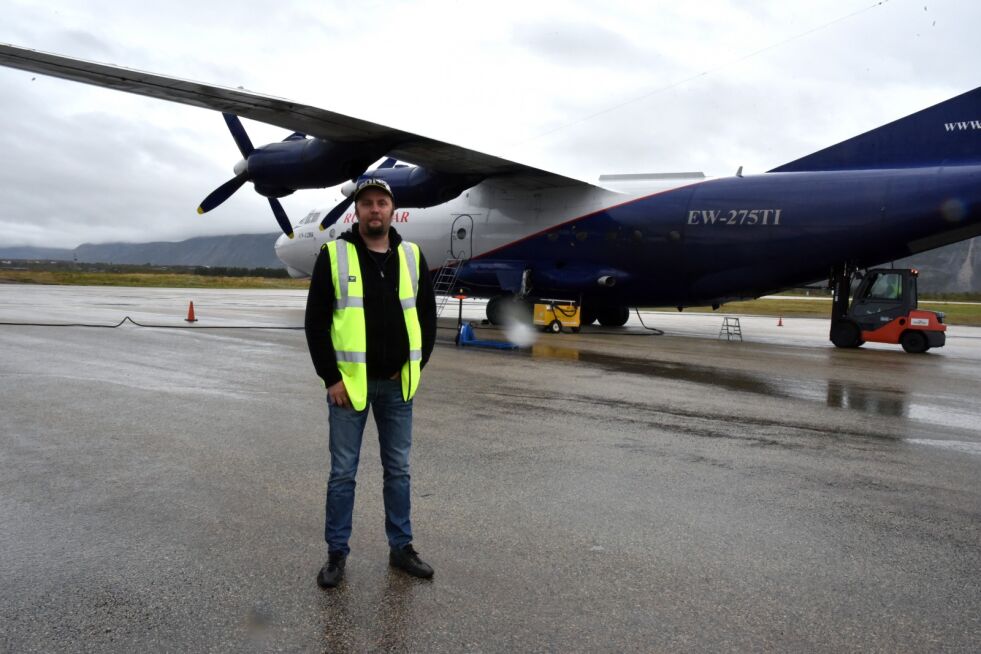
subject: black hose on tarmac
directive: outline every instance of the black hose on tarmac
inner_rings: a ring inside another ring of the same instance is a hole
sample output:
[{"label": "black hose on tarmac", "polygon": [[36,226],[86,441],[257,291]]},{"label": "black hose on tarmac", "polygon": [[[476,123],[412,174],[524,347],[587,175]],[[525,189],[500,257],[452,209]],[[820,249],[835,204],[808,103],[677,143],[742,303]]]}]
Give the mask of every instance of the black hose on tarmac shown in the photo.
[{"label": "black hose on tarmac", "polygon": [[96,328],[106,328],[113,329],[121,326],[127,322],[139,327],[163,329],[262,329],[285,330],[304,330],[303,326],[274,326],[252,325],[176,325],[140,323],[127,316],[114,325],[81,323],[44,323],[22,322],[0,322],[0,326],[25,326],[48,327],[73,327]]}]

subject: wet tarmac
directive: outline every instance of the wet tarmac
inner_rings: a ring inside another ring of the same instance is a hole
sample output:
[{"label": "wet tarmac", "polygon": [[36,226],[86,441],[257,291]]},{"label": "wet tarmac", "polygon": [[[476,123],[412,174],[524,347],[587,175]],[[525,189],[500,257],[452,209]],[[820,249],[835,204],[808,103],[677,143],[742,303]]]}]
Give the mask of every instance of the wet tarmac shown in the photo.
[{"label": "wet tarmac", "polygon": [[[323,502],[327,465],[324,400],[300,330],[268,328],[301,326],[305,295],[298,292],[0,286],[0,322],[115,324],[126,314],[141,323],[182,327],[190,299],[200,320],[189,329],[0,326],[0,651],[323,651],[327,652],[978,651],[981,637],[981,329],[951,328],[948,347],[918,357],[884,345],[843,352],[826,343],[827,322],[742,317],[743,343],[717,339],[721,316],[647,313],[642,320],[667,332],[653,337],[635,318],[626,329],[543,336],[520,352],[454,348],[449,318],[417,398],[413,472],[413,512],[416,546],[437,571],[434,581],[417,581],[387,568],[377,444],[366,437],[347,578],[337,591],[321,592],[313,579],[323,560]],[[480,338],[504,338],[500,329],[477,328]],[[467,317],[479,320],[479,306],[467,304]]]}]

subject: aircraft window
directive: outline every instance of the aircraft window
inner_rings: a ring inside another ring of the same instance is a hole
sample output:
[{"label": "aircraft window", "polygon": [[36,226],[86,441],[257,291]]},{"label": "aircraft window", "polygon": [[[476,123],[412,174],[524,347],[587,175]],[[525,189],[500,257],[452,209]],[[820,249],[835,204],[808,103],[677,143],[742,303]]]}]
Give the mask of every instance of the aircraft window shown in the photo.
[{"label": "aircraft window", "polygon": [[580,231],[576,233],[576,239],[580,241],[585,241],[588,236],[588,232],[582,231]]},{"label": "aircraft window", "polygon": [[553,242],[557,240],[559,236],[557,232],[549,232],[547,236],[548,240]]},{"label": "aircraft window", "polygon": [[615,230],[611,230],[606,233],[606,240],[610,241],[614,241],[616,240],[618,236],[618,232]]},{"label": "aircraft window", "polygon": [[877,274],[877,278],[871,284],[868,294],[868,299],[881,300],[897,300],[901,298],[901,275],[897,273],[886,273],[884,274]]}]

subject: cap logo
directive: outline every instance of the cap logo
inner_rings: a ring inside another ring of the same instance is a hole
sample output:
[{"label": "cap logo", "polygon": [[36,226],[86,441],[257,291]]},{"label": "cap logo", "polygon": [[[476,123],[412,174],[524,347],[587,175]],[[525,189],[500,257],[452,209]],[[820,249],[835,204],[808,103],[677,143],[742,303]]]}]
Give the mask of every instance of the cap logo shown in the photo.
[{"label": "cap logo", "polygon": [[388,183],[384,179],[378,178],[368,178],[358,182],[354,195],[355,199],[365,190],[371,188],[376,188],[386,193],[394,199],[394,195]]}]

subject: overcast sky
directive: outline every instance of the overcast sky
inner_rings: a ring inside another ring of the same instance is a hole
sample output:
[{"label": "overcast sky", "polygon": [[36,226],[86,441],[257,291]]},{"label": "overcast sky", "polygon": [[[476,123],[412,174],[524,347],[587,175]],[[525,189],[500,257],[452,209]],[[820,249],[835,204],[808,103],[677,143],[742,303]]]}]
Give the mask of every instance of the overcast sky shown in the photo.
[{"label": "overcast sky", "polygon": [[[981,85],[980,3],[973,0],[617,1],[415,2],[315,1],[160,2],[153,6],[121,1],[2,0],[1,42],[282,97],[451,142],[590,181],[602,173],[700,171],[712,176],[760,172]],[[202,235],[276,231],[267,203],[247,185],[216,211],[198,217],[196,207],[209,192],[232,176],[231,167],[240,157],[218,113],[0,68],[0,245],[72,247],[84,242],[175,240]],[[332,206],[342,196],[332,189],[298,192],[282,201],[293,222],[314,208]],[[255,145],[284,139],[285,131],[245,121]]]}]

